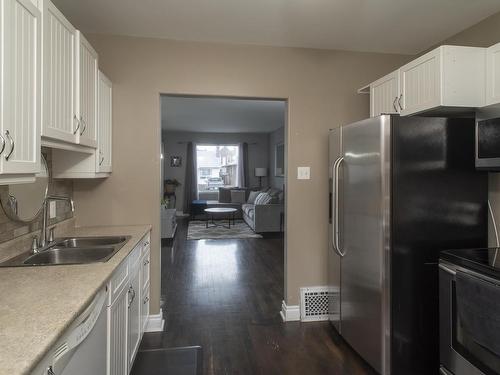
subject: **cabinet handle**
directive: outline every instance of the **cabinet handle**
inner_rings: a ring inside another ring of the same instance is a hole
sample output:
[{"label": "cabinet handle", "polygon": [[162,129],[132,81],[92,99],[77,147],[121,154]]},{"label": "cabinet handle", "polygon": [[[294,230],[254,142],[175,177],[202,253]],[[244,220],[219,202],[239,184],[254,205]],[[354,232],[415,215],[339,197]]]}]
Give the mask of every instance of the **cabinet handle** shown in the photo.
[{"label": "cabinet handle", "polygon": [[86,123],[83,117],[84,116],[80,116],[81,122],[83,123],[83,127],[81,133],[80,131],[80,135],[84,135],[83,134],[85,131],[87,127]]},{"label": "cabinet handle", "polygon": [[133,287],[132,286],[131,284],[128,291],[129,295],[131,294],[132,296],[129,302],[128,307],[129,308],[130,308],[132,303],[133,303],[134,299],[135,299],[136,293]]},{"label": "cabinet handle", "polygon": [[397,111],[398,113],[398,109],[396,104],[398,100],[398,97],[396,96],[393,102],[393,107],[396,113]]},{"label": "cabinet handle", "polygon": [[399,97],[398,102],[400,109],[403,110],[403,108],[401,102],[403,95],[402,93]]},{"label": "cabinet handle", "polygon": [[1,147],[0,151],[0,155],[2,154],[4,150],[6,145],[5,138],[1,135],[0,134],[0,139],[2,144]]},{"label": "cabinet handle", "polygon": [[76,115],[74,115],[74,120],[76,120],[77,124],[77,126],[73,132],[74,135],[76,135],[79,129],[81,124],[80,125],[80,121]]},{"label": "cabinet handle", "polygon": [[150,260],[148,259],[146,259],[143,264],[144,264],[144,266],[148,265],[150,262]]},{"label": "cabinet handle", "polygon": [[55,375],[54,370],[53,372],[53,367],[51,366],[50,365],[47,369],[47,375]]},{"label": "cabinet handle", "polygon": [[7,129],[5,132],[6,139],[7,138],[9,141],[10,145],[10,149],[9,153],[5,156],[5,159],[8,161],[14,150],[15,145],[14,141],[10,135],[10,133]]},{"label": "cabinet handle", "polygon": [[149,301],[149,297],[147,295],[144,299],[143,304],[145,304]]},{"label": "cabinet handle", "polygon": [[[100,167],[104,161],[104,156],[103,154],[100,160],[99,165]],[[102,154],[101,151],[100,154]]]},{"label": "cabinet handle", "polygon": [[143,246],[147,246],[151,243],[149,241],[145,241]]}]

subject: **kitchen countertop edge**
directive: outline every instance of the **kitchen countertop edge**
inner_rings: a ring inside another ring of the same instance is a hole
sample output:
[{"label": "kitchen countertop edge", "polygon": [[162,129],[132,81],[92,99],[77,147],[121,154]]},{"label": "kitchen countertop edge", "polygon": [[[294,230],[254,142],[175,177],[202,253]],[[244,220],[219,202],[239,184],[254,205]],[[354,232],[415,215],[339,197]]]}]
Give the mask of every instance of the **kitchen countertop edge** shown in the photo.
[{"label": "kitchen countertop edge", "polygon": [[[22,276],[26,274],[35,278],[37,273],[41,273],[50,269],[60,274],[71,270],[71,277],[81,271],[87,275],[83,278],[88,280],[92,273],[96,277],[88,288],[80,293],[86,296],[78,296],[78,302],[72,301],[74,307],[62,313],[63,316],[54,318],[55,322],[49,338],[42,343],[38,340],[32,341],[29,337],[23,336],[22,341],[32,344],[35,349],[23,355],[16,350],[11,354],[3,352],[5,348],[22,346],[25,350],[27,345],[6,345],[7,342],[19,340],[19,334],[13,337],[7,333],[0,333],[0,350],[1,356],[0,363],[1,373],[10,373],[29,374],[47,354],[73,322],[87,307],[101,288],[105,286],[118,266],[123,262],[141,240],[151,229],[152,225],[126,225],[120,226],[77,227],[63,234],[67,236],[80,236],[131,235],[130,239],[114,256],[104,263],[96,263],[81,265],[68,265],[0,268],[0,284],[3,284],[5,274],[8,277],[17,272]],[[10,306],[12,310],[30,311],[29,307],[22,306]],[[3,319],[0,314],[0,332],[4,331],[5,323],[1,324]],[[52,309],[46,308],[47,315],[51,315]],[[19,288],[19,292],[26,283],[25,280]],[[7,294],[13,295],[16,291],[10,290]],[[0,293],[0,305],[4,302]],[[28,313],[20,314],[20,319]]]}]

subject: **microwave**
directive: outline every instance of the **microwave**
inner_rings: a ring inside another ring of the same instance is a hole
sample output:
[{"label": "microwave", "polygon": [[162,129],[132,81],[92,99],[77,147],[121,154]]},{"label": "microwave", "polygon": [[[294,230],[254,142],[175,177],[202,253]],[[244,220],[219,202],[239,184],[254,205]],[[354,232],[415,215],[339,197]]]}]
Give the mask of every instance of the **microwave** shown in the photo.
[{"label": "microwave", "polygon": [[500,171],[500,117],[485,120],[477,121],[475,135],[476,139],[475,158],[475,164],[477,169],[481,170]]}]

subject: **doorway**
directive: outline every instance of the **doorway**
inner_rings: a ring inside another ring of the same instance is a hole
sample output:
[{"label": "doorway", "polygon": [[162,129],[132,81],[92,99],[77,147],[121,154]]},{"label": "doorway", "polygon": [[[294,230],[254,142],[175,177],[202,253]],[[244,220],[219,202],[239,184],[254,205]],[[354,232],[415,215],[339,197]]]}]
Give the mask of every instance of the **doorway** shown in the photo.
[{"label": "doorway", "polygon": [[[285,273],[285,230],[287,104],[285,100],[204,96],[161,95],[162,119],[162,169],[162,270],[161,303],[166,315],[167,328],[163,336],[163,346],[172,347],[198,345],[204,349],[204,367],[208,363],[237,371],[236,362],[227,364],[242,355],[250,338],[250,328],[258,322],[276,327],[281,323],[280,310],[284,295]],[[241,360],[247,362],[245,368],[252,368],[255,352],[246,354]],[[207,213],[211,209],[220,210],[215,213]]]}]

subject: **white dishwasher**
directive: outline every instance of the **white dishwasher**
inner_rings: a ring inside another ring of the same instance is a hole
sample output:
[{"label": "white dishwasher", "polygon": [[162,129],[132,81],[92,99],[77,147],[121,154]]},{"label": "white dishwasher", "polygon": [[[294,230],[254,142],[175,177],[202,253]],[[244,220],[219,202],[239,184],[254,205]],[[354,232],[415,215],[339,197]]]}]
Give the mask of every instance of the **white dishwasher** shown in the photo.
[{"label": "white dishwasher", "polygon": [[53,354],[52,366],[47,371],[47,375],[106,375],[107,347],[107,314],[106,303],[108,294],[107,289],[103,289],[96,296],[92,302],[82,314],[75,320],[67,331],[58,342]]}]

